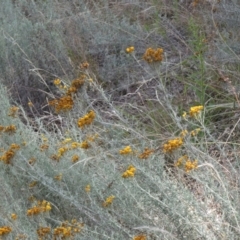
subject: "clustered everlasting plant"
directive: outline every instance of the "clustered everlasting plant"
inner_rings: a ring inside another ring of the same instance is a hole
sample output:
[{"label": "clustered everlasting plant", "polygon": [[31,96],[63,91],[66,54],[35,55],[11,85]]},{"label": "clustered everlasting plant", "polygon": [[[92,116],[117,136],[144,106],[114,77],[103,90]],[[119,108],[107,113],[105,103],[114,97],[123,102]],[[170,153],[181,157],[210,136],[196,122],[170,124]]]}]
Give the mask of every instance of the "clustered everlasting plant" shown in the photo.
[{"label": "clustered everlasting plant", "polygon": [[20,149],[20,146],[18,144],[14,144],[13,142],[8,150],[7,149],[1,157],[0,155],[0,161],[2,161],[6,164],[10,164],[12,159],[15,155],[16,151]]},{"label": "clustered everlasting plant", "polygon": [[4,226],[0,227],[0,235],[2,236],[11,232],[12,231],[11,227],[7,226]]},{"label": "clustered everlasting plant", "polygon": [[119,151],[120,154],[124,155],[129,154],[133,152],[131,148],[131,146],[126,146],[126,147],[120,150]]},{"label": "clustered everlasting plant", "polygon": [[[5,90],[0,83],[1,114],[0,141],[0,238],[17,240],[30,239],[46,240],[89,239],[143,240],[176,239],[240,239],[239,182],[237,120],[229,135],[220,133],[220,127],[228,128],[221,122],[221,126],[212,118],[211,113],[237,115],[237,108],[228,110],[230,105],[239,106],[238,94],[227,93],[227,98],[222,97],[222,86],[215,91],[215,80],[220,77],[225,83],[233,85],[238,78],[238,63],[222,64],[221,54],[225,57],[233,50],[234,40],[239,39],[238,28],[233,32],[229,25],[235,25],[232,14],[240,11],[238,1],[230,1],[227,8],[225,1],[178,1],[131,1],[127,4],[122,4],[118,1],[95,1],[93,5],[86,1],[61,1],[61,7],[58,1],[2,1],[0,11],[3,18],[0,38],[1,78],[10,88]],[[231,20],[221,17],[223,8],[231,13]],[[210,21],[214,21],[214,29],[211,29]],[[185,112],[189,103],[195,103]],[[205,23],[209,24],[207,28],[200,26]],[[226,42],[231,34],[231,43]],[[50,84],[47,80],[56,77]],[[8,100],[7,94],[11,94],[11,101]],[[158,9],[157,15],[152,9]],[[222,39],[216,39],[219,33]],[[204,21],[199,21],[204,14]],[[239,60],[236,53],[234,59]]]},{"label": "clustered everlasting plant", "polygon": [[148,48],[144,54],[143,57],[144,60],[149,63],[158,62],[159,62],[163,61],[163,49],[161,48],[154,49],[152,48]]},{"label": "clustered everlasting plant", "polygon": [[116,197],[112,195],[108,197],[107,197],[105,201],[102,203],[103,207],[107,207],[112,204],[112,203],[115,198]]},{"label": "clustered everlasting plant", "polygon": [[83,129],[84,127],[91,124],[95,118],[95,112],[92,110],[90,111],[85,115],[81,118],[79,118],[78,123],[78,127]]},{"label": "clustered everlasting plant", "polygon": [[70,87],[66,87],[63,85],[60,84],[62,83],[60,79],[55,79],[53,82],[55,85],[60,87],[61,90],[61,88],[66,89],[66,91],[65,95],[58,99],[56,99],[49,101],[49,105],[55,108],[56,113],[60,113],[62,111],[68,111],[72,109],[74,104],[73,98],[72,95],[77,93],[77,91],[81,88],[85,81],[85,75],[81,75],[80,77],[72,81]]},{"label": "clustered everlasting plant", "polygon": [[44,200],[42,201],[38,201],[36,206],[34,206],[31,208],[27,210],[27,215],[30,216],[36,215],[41,213],[50,211],[51,209],[51,204],[48,202]]},{"label": "clustered everlasting plant", "polygon": [[163,145],[163,149],[164,153],[170,153],[177,149],[183,145],[183,139],[179,137],[174,139],[169,140]]},{"label": "clustered everlasting plant", "polygon": [[177,167],[181,167],[184,166],[184,169],[187,173],[191,171],[192,170],[197,168],[197,165],[198,161],[196,160],[192,161],[187,157],[189,156],[185,155],[181,157],[180,157],[174,165]]},{"label": "clustered everlasting plant", "polygon": [[123,178],[134,177],[136,170],[136,168],[132,165],[131,164],[128,168],[122,175]]}]

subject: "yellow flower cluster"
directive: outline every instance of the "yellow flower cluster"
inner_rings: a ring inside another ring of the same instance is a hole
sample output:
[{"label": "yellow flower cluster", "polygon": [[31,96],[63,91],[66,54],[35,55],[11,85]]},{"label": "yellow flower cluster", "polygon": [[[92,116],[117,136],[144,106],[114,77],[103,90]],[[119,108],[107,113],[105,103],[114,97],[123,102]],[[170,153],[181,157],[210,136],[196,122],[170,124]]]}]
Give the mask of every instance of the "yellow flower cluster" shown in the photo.
[{"label": "yellow flower cluster", "polygon": [[129,154],[133,152],[130,146],[127,146],[121,150],[119,150],[119,153],[123,155]]},{"label": "yellow flower cluster", "polygon": [[15,151],[20,149],[20,146],[17,144],[13,144],[15,143],[11,144],[10,148],[6,151],[4,153],[1,157],[0,155],[0,161],[2,161],[6,164],[10,164],[11,163],[11,159],[14,157],[15,153]]},{"label": "yellow flower cluster", "polygon": [[71,85],[69,86],[71,87],[67,87],[67,86],[63,84],[61,80],[57,78],[58,79],[53,80],[54,85],[60,87],[58,88],[62,89],[66,90],[66,93],[64,97],[68,96],[72,96],[70,95],[77,93],[78,89],[83,85],[85,81],[84,78],[85,80],[85,76],[84,74],[82,75],[78,78],[72,81]]},{"label": "yellow flower cluster", "polygon": [[136,168],[132,165],[131,164],[128,168],[122,175],[123,178],[134,177],[136,170]]},{"label": "yellow flower cluster", "polygon": [[144,152],[139,155],[138,157],[141,159],[146,159],[155,151],[153,149],[145,148]]},{"label": "yellow flower cluster", "polygon": [[9,233],[12,231],[11,227],[7,226],[2,226],[4,227],[0,227],[0,234],[1,236]]},{"label": "yellow flower cluster", "polygon": [[29,184],[29,188],[32,188],[37,185],[38,182],[37,181],[33,181]]},{"label": "yellow flower cluster", "polygon": [[58,227],[54,229],[54,239],[64,239],[68,237],[73,237],[77,234],[76,233],[82,232],[81,231],[84,225],[83,223],[78,223],[76,219],[73,219],[70,223],[67,221],[62,223],[61,226]]},{"label": "yellow flower cluster", "polygon": [[174,167],[184,167],[184,169],[187,173],[191,171],[192,170],[197,168],[197,165],[198,161],[196,160],[192,161],[187,157],[189,156],[185,155],[181,157],[180,157],[174,165],[176,166]]},{"label": "yellow flower cluster", "polygon": [[80,64],[80,69],[87,69],[89,67],[89,63],[86,61]]},{"label": "yellow flower cluster", "polygon": [[84,84],[85,80],[84,80],[86,76],[84,74],[82,75],[78,78],[72,81],[71,86],[71,87],[75,87],[73,88],[79,89]]},{"label": "yellow flower cluster", "polygon": [[13,214],[15,213],[11,214],[11,218],[14,220],[16,220],[18,218],[17,214]]},{"label": "yellow flower cluster", "polygon": [[106,207],[110,205],[111,205],[115,197],[116,196],[110,195],[112,196],[107,197],[105,201],[104,201],[102,205],[104,206],[102,207]]},{"label": "yellow flower cluster", "polygon": [[136,49],[132,46],[126,48],[126,53],[131,53]]},{"label": "yellow flower cluster", "polygon": [[90,184],[89,184],[85,186],[85,190],[86,192],[90,192],[91,191],[91,187]]},{"label": "yellow flower cluster", "polygon": [[163,49],[161,48],[154,49],[152,48],[148,48],[145,52],[143,56],[143,59],[147,62],[149,63],[161,61],[163,60]]},{"label": "yellow flower cluster", "polygon": [[67,90],[66,95],[70,95],[71,96],[73,94],[77,93],[77,92],[81,87],[84,84],[85,80],[84,81],[85,75],[80,76],[82,77],[76,79],[72,81],[71,85]]},{"label": "yellow flower cluster", "polygon": [[15,125],[10,125],[5,127],[0,125],[0,132],[3,131],[4,132],[11,133],[15,133],[17,128],[16,127]]},{"label": "yellow flower cluster", "polygon": [[59,85],[61,84],[61,80],[58,78],[54,80],[53,81],[54,85],[58,86]]},{"label": "yellow flower cluster", "polygon": [[133,240],[146,240],[147,239],[145,235],[141,234],[139,235],[138,235],[134,237],[133,236]]},{"label": "yellow flower cluster", "polygon": [[191,171],[192,170],[197,168],[198,162],[197,160],[192,161],[188,159],[185,164],[185,170],[187,173]]},{"label": "yellow flower cluster", "polygon": [[51,210],[51,204],[48,202],[44,200],[41,202],[42,201],[38,201],[37,205],[27,210],[27,215],[30,216],[36,215],[41,213],[43,212],[47,212]]},{"label": "yellow flower cluster", "polygon": [[67,96],[64,96],[58,99],[55,99],[51,101],[49,101],[49,105],[54,107],[54,108],[57,114],[58,113],[62,111],[72,110],[70,109],[72,109],[74,104],[73,100],[71,96],[65,95]]},{"label": "yellow flower cluster", "polygon": [[[81,232],[82,229],[84,225],[83,223],[79,223],[76,219],[74,219],[70,222],[66,221],[61,224],[60,226],[53,229],[53,239],[65,239],[69,237],[73,238],[77,233]],[[40,238],[38,239],[41,239],[45,237],[50,234],[51,234],[51,228],[49,227],[41,227],[37,229],[37,233]]]},{"label": "yellow flower cluster", "polygon": [[37,235],[41,238],[46,237],[46,235],[50,234],[51,230],[51,228],[49,227],[41,227],[37,229]]},{"label": "yellow flower cluster", "polygon": [[[191,131],[190,132],[191,137],[192,136],[196,136],[201,130],[201,128],[197,128],[195,129]],[[184,138],[185,137],[190,133],[186,130],[184,130],[180,133],[180,137]]]},{"label": "yellow flower cluster", "polygon": [[40,150],[43,151],[47,150],[49,147],[50,146],[46,144],[42,144],[40,147]]},{"label": "yellow flower cluster", "polygon": [[195,106],[190,108],[189,113],[189,114],[191,117],[195,117],[199,115],[199,114],[203,109],[204,107],[201,105],[197,106]]},{"label": "yellow flower cluster", "polygon": [[83,128],[87,125],[90,125],[93,121],[95,117],[95,112],[92,110],[90,111],[85,115],[81,118],[79,118],[78,123],[78,127],[82,129]]},{"label": "yellow flower cluster", "polygon": [[90,145],[88,141],[86,140],[81,143],[80,144],[80,148],[87,149],[91,146]]},{"label": "yellow flower cluster", "polygon": [[170,153],[177,149],[183,145],[183,140],[180,136],[179,138],[175,138],[175,139],[168,140],[168,142],[163,145],[163,152],[166,153]]},{"label": "yellow flower cluster", "polygon": [[79,156],[77,155],[73,155],[72,158],[72,163],[75,163],[79,160]]},{"label": "yellow flower cluster", "polygon": [[17,111],[18,113],[19,108],[15,106],[12,106],[9,110],[8,116],[15,117],[16,117]]},{"label": "yellow flower cluster", "polygon": [[59,174],[54,177],[55,180],[61,181],[62,179],[62,173]]},{"label": "yellow flower cluster", "polygon": [[202,130],[199,128],[195,128],[197,129],[192,130],[190,133],[191,136],[195,136]]}]

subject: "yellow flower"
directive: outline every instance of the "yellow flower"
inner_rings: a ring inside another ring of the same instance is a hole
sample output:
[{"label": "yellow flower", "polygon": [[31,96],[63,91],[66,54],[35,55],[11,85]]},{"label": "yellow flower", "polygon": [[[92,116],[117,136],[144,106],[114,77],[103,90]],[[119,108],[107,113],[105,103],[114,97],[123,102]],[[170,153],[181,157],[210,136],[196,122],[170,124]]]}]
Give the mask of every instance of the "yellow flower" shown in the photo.
[{"label": "yellow flower", "polygon": [[181,134],[180,132],[180,137],[184,138],[185,137],[188,135],[188,131],[186,130],[182,130]]},{"label": "yellow flower", "polygon": [[11,214],[11,218],[14,220],[16,220],[18,216],[16,215],[18,214],[13,214],[15,213]]},{"label": "yellow flower", "polygon": [[15,117],[16,117],[17,111],[18,113],[19,108],[15,106],[13,106],[9,109],[9,113],[8,116]]},{"label": "yellow flower", "polygon": [[189,113],[189,114],[191,117],[195,117],[199,115],[199,114],[203,109],[204,108],[201,104],[200,106],[195,106],[190,108]]},{"label": "yellow flower", "polygon": [[183,118],[186,119],[187,115],[186,111],[184,111],[182,115]]},{"label": "yellow flower", "polygon": [[177,138],[170,140],[166,143],[163,146],[163,152],[166,153],[170,153],[183,145],[183,139],[181,138]]},{"label": "yellow flower", "polygon": [[132,46],[126,48],[126,53],[131,53],[136,49]]},{"label": "yellow flower", "polygon": [[44,200],[41,202],[42,201],[38,201],[37,205],[27,210],[27,216],[31,216],[36,215],[40,213],[50,211],[51,209],[51,204],[48,202]]},{"label": "yellow flower", "polygon": [[10,126],[6,126],[4,129],[4,132],[11,133],[17,132],[16,131],[16,126],[14,125],[8,125]]},{"label": "yellow flower", "polygon": [[71,138],[67,138],[63,140],[65,141],[62,142],[62,144],[66,144],[71,142],[73,140]]},{"label": "yellow flower", "polygon": [[89,67],[89,63],[87,61],[83,62],[81,65],[80,63],[80,68],[83,69],[87,69]]},{"label": "yellow flower", "polygon": [[15,150],[19,150],[20,149],[20,145],[13,143],[10,145],[10,149]]},{"label": "yellow flower", "polygon": [[64,96],[59,99],[55,99],[51,101],[49,101],[49,105],[54,107],[57,114],[58,113],[61,111],[65,111],[70,110],[72,109],[74,104],[73,100],[71,96],[65,95],[67,96]]},{"label": "yellow flower", "polygon": [[132,165],[131,164],[128,168],[122,175],[123,178],[134,177],[136,170],[136,168]]},{"label": "yellow flower", "polygon": [[107,207],[107,206],[111,205],[115,197],[115,196],[112,195],[107,198],[106,199],[103,203],[103,205],[102,203],[103,207]]},{"label": "yellow flower", "polygon": [[133,236],[133,240],[146,240],[147,239],[145,235],[141,234],[139,235],[138,235],[134,237]]},{"label": "yellow flower", "polygon": [[57,80],[56,78],[53,82],[55,86],[56,85],[57,86],[61,84],[61,80],[57,78]]},{"label": "yellow flower", "polygon": [[43,151],[47,150],[49,147],[50,146],[46,144],[42,144],[40,147],[40,150]]},{"label": "yellow flower", "polygon": [[78,127],[83,128],[87,125],[90,125],[93,121],[95,117],[95,112],[91,110],[92,111],[90,111],[85,115],[81,118],[79,118],[78,123]]},{"label": "yellow flower", "polygon": [[160,61],[164,60],[163,59],[163,49],[161,48],[154,49],[152,48],[148,48],[145,52],[143,56],[143,58],[146,62],[150,63]]},{"label": "yellow flower", "polygon": [[185,170],[187,173],[191,171],[192,170],[197,168],[197,165],[198,161],[196,160],[192,161],[188,159],[185,164]]},{"label": "yellow flower", "polygon": [[153,149],[145,148],[144,152],[139,155],[138,157],[141,159],[146,159],[155,151]]},{"label": "yellow flower", "polygon": [[72,155],[72,162],[75,163],[79,160],[79,156],[78,155],[74,155],[73,157]]},{"label": "yellow flower", "polygon": [[37,229],[37,233],[40,238],[41,239],[51,232],[51,228],[49,227],[41,227]]},{"label": "yellow flower", "polygon": [[36,181],[34,181],[29,184],[29,188],[32,188],[37,185],[38,182]]},{"label": "yellow flower", "polygon": [[33,103],[30,101],[29,100],[28,105],[29,107],[33,107]]},{"label": "yellow flower", "polygon": [[10,160],[14,157],[15,153],[12,149],[7,150],[1,157],[0,155],[0,160],[4,162],[5,164],[9,164],[12,162]]},{"label": "yellow flower", "polygon": [[77,142],[72,142],[71,145],[72,149],[77,149],[75,148],[80,147],[81,144]]},{"label": "yellow flower", "polygon": [[130,146],[127,146],[121,150],[119,150],[119,153],[123,155],[132,153],[132,150]]},{"label": "yellow flower", "polygon": [[62,147],[58,149],[58,155],[59,157],[63,156],[68,149],[67,147]]},{"label": "yellow flower", "polygon": [[185,155],[181,157],[180,157],[174,165],[176,167],[178,167],[182,165],[184,163],[182,162],[188,159],[188,157],[189,156]]},{"label": "yellow flower", "polygon": [[7,226],[4,226],[0,227],[0,234],[1,236],[9,233],[12,231],[11,227]]},{"label": "yellow flower", "polygon": [[191,171],[192,170],[197,168],[197,164],[199,162],[196,160],[192,161],[187,157],[189,156],[185,155],[181,157],[180,157],[174,165],[176,167],[183,167],[184,169],[187,173]]},{"label": "yellow flower", "polygon": [[199,128],[195,128],[197,129],[193,130],[190,132],[191,136],[195,136],[202,130]]},{"label": "yellow flower", "polygon": [[62,173],[57,175],[53,178],[56,180],[61,181],[62,179]]},{"label": "yellow flower", "polygon": [[90,192],[91,191],[91,187],[90,184],[89,184],[85,186],[85,190],[86,192]]},{"label": "yellow flower", "polygon": [[82,86],[84,83],[85,75],[81,75],[80,77],[72,81],[71,86],[72,87],[73,87],[77,89],[79,89],[81,86],[82,88]]},{"label": "yellow flower", "polygon": [[88,141],[84,141],[80,144],[80,148],[87,149],[91,146],[89,144]]}]

